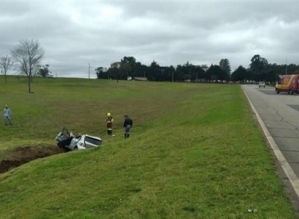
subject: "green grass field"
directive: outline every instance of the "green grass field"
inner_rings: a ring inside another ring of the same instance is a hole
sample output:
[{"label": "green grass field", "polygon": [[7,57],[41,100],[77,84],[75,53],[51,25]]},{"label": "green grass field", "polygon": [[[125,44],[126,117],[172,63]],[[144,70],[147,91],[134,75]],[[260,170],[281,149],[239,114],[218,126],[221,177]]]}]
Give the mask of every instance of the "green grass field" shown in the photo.
[{"label": "green grass field", "polygon": [[[104,80],[55,78],[51,79],[35,78],[32,85],[33,94],[28,93],[26,78],[10,76],[6,84],[0,76],[0,106],[8,104],[13,112],[13,126],[2,126],[0,136],[0,159],[10,157],[13,149],[26,146],[37,147],[56,145],[54,138],[63,126],[76,133],[85,133],[102,137],[104,147],[88,150],[63,153],[32,161],[0,175],[0,218],[7,219],[59,219],[63,218],[76,219],[118,218],[123,219],[154,218],[204,218],[208,219],[229,218],[298,218],[285,191],[284,186],[277,174],[275,160],[271,155],[240,86],[236,85],[144,82]],[[124,140],[122,127],[124,114],[130,115],[134,122],[130,138]],[[106,112],[111,112],[114,118],[114,138],[106,136],[105,122]],[[248,213],[249,208],[255,209],[254,213]]]}]

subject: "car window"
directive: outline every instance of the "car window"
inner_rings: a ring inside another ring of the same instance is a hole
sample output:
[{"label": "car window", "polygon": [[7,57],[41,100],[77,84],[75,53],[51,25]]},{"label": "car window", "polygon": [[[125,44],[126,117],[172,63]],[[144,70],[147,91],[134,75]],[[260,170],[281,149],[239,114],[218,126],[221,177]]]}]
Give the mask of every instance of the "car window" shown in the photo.
[{"label": "car window", "polygon": [[85,137],[85,142],[86,142],[96,145],[100,145],[101,144],[101,140],[86,136]]}]

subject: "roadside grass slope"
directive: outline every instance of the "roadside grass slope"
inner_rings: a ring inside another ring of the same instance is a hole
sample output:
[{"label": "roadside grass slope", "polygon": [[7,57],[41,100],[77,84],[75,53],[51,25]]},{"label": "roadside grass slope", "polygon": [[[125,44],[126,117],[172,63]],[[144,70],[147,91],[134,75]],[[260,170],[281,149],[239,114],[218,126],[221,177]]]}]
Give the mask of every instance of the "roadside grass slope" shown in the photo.
[{"label": "roadside grass slope", "polygon": [[[35,79],[32,88],[34,94],[26,94],[26,79],[10,77],[6,84],[0,81],[1,103],[10,105],[13,112],[14,126],[2,127],[0,149],[2,156],[8,156],[11,149],[25,145],[44,145],[55,144],[54,137],[63,125],[76,132],[99,135],[105,140],[102,148],[60,154],[30,162],[0,175],[0,218],[50,218],[209,218],[297,218],[283,185],[276,172],[275,162],[259,129],[240,86],[209,84],[165,83],[122,81],[75,79]],[[123,140],[122,122],[124,114],[129,114],[134,120],[131,138]],[[115,138],[106,137],[104,118],[108,110],[114,116]],[[252,215],[248,211],[249,207],[256,210]]]}]

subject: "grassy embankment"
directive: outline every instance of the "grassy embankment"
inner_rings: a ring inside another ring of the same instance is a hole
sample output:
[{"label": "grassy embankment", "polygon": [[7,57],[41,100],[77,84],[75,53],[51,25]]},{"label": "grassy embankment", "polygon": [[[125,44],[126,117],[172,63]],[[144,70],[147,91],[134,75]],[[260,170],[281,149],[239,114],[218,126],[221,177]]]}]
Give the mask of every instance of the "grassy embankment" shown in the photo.
[{"label": "grassy embankment", "polygon": [[[125,81],[92,80],[82,79],[35,79],[32,85],[33,94],[27,94],[26,78],[9,77],[7,84],[0,76],[0,105],[8,104],[13,112],[13,126],[1,127],[0,158],[9,156],[9,151],[16,147],[55,144],[54,137],[64,125],[75,132],[102,136],[104,143],[103,147],[92,150],[70,152],[36,160],[0,175],[0,218],[41,218],[45,219],[68,218],[229,218],[297,218],[276,172],[274,161],[267,148],[266,143],[253,117],[240,86],[178,83],[160,83]],[[124,114],[128,114],[135,120],[130,139],[123,140],[122,122]],[[115,138],[106,137],[104,120],[108,111],[114,116]],[[247,209],[251,207],[257,211],[251,215]]]}]

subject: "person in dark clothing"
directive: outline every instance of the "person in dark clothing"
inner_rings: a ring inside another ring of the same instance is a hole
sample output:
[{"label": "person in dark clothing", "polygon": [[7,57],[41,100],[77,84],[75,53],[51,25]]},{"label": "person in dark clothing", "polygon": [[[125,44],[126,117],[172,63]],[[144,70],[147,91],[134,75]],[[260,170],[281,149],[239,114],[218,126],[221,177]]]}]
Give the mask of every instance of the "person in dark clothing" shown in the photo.
[{"label": "person in dark clothing", "polygon": [[124,125],[123,123],[124,131],[124,136],[125,140],[127,137],[128,139],[130,135],[130,131],[133,125],[133,120],[127,115],[125,115],[124,118]]}]

